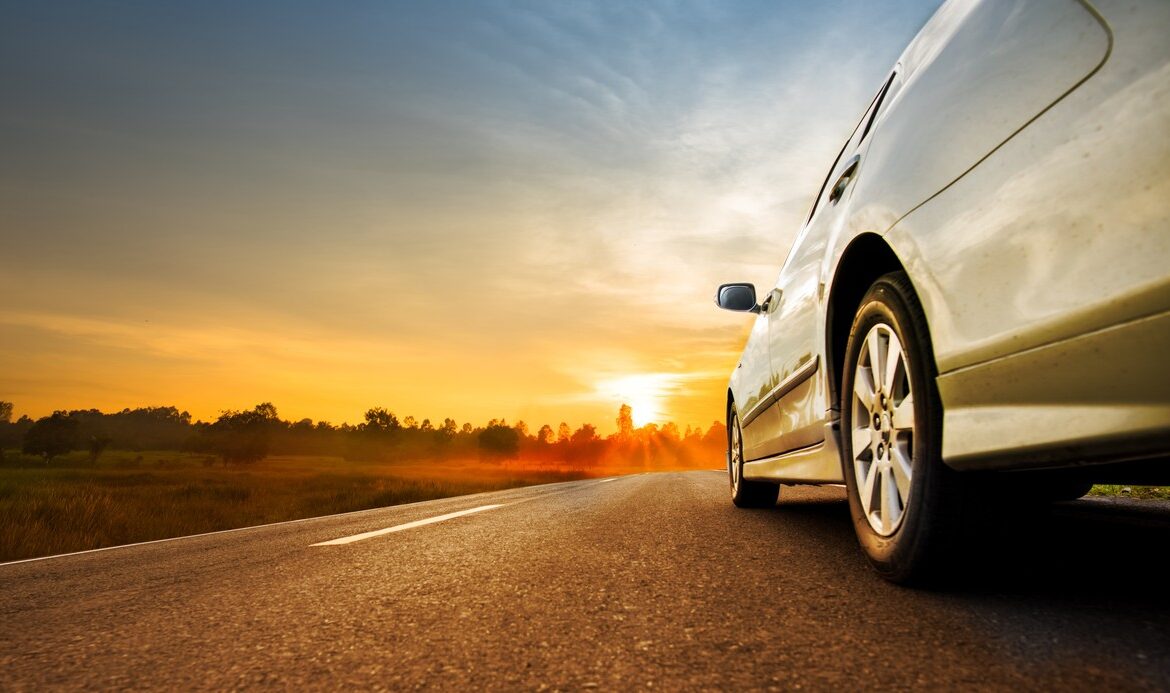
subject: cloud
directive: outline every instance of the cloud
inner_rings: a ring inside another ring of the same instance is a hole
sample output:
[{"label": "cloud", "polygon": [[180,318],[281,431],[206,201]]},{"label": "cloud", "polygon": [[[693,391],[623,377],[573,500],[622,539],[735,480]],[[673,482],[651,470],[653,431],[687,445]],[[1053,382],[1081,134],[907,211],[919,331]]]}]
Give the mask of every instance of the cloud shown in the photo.
[{"label": "cloud", "polygon": [[[452,416],[611,417],[596,397],[597,382],[653,374],[674,416],[719,416],[719,383],[743,341],[744,321],[713,308],[710,292],[723,280],[771,283],[831,159],[888,68],[929,11],[925,6],[880,7],[861,2],[728,4],[697,2],[435,3],[339,8],[261,3],[212,9],[168,4],[76,13],[46,24],[33,6],[11,18],[14,40],[5,48],[23,70],[0,73],[6,100],[0,134],[9,146],[0,162],[0,313],[26,346],[8,355],[43,369],[21,389],[42,411],[70,403],[39,397],[35,383],[58,399],[68,388],[47,362],[32,357],[38,339],[51,344],[57,361],[74,363],[78,398],[100,403],[124,373],[135,374],[133,393],[165,395],[184,406],[186,388],[207,387],[191,397],[212,407],[218,381],[246,396],[283,397],[302,415],[352,420],[366,406],[381,403]],[[538,403],[580,396],[559,414]]]}]

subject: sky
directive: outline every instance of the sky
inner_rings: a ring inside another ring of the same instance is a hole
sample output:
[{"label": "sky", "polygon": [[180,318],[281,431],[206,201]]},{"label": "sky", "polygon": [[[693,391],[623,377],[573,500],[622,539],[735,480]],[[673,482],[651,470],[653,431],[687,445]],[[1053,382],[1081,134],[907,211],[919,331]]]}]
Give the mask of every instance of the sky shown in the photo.
[{"label": "sky", "polygon": [[357,423],[371,406],[435,421],[595,424],[610,432],[620,403],[631,403],[636,423],[708,424],[722,417],[726,383],[751,325],[749,317],[716,310],[713,289],[727,280],[771,285],[829,164],[899,55],[936,7],[936,1],[602,2],[10,2],[0,1],[0,395],[34,419],[58,409],[176,406],[201,419],[271,400],[283,418]]}]

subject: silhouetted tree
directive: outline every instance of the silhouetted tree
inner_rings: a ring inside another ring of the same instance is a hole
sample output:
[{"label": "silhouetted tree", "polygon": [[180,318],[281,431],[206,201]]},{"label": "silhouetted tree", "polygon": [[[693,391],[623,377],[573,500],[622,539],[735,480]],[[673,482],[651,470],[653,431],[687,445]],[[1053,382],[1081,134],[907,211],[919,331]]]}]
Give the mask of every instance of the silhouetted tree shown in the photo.
[{"label": "silhouetted tree", "polygon": [[80,425],[78,420],[68,416],[66,412],[58,411],[35,422],[25,433],[22,448],[24,454],[41,455],[47,463],[53,458],[77,447]]},{"label": "silhouetted tree", "polygon": [[554,434],[551,426],[544,424],[539,430],[537,436],[537,441],[544,445],[551,445],[554,441]]},{"label": "silhouetted tree", "polygon": [[632,408],[627,404],[622,403],[616,421],[618,427],[617,436],[620,440],[628,440],[633,437],[634,425],[632,415]]},{"label": "silhouetted tree", "polygon": [[711,425],[703,437],[703,443],[708,445],[717,446],[721,446],[725,444],[727,439],[727,430],[725,424],[719,421],[713,421]]},{"label": "silhouetted tree", "polygon": [[558,433],[557,438],[559,443],[568,443],[571,438],[571,429],[566,422],[561,422],[558,427]]},{"label": "silhouetted tree", "polygon": [[435,444],[441,447],[449,446],[458,434],[459,432],[458,424],[451,418],[445,418],[441,425],[432,434]]},{"label": "silhouetted tree", "polygon": [[[3,449],[7,447],[20,447],[23,439],[24,433],[27,427],[22,427],[19,422],[14,424],[11,420],[13,415],[13,403],[5,401],[0,401],[0,459],[2,459]],[[28,417],[22,417],[22,421]]]},{"label": "silhouetted tree", "polygon": [[588,424],[583,424],[579,429],[572,434],[571,442],[575,444],[584,443],[589,443],[598,440],[595,426]]},{"label": "silhouetted tree", "polygon": [[210,428],[214,447],[225,463],[251,463],[267,457],[272,424],[278,422],[275,409],[269,402],[257,406],[249,411],[224,411]]},{"label": "silhouetted tree", "polygon": [[94,435],[89,438],[88,445],[90,456],[89,460],[91,464],[95,464],[103,452],[110,444],[112,440],[109,436],[101,435]]},{"label": "silhouetted tree", "polygon": [[519,450],[519,444],[520,436],[516,429],[500,423],[495,423],[480,431],[478,438],[478,443],[482,456],[491,459],[504,459],[515,458]]},{"label": "silhouetted tree", "polygon": [[364,416],[366,429],[384,432],[388,432],[397,430],[402,427],[397,417],[391,412],[379,407],[369,409]]}]

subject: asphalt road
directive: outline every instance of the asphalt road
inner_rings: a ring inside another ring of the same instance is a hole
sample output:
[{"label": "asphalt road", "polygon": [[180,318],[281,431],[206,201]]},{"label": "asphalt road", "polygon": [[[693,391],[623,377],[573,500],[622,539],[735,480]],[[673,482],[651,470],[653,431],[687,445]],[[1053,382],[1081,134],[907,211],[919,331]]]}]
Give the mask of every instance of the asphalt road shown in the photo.
[{"label": "asphalt road", "polygon": [[[1056,689],[1065,690],[1170,689],[1170,583],[1164,565],[1170,524],[1157,517],[1136,518],[1099,503],[1077,502],[1025,522],[1005,519],[991,524],[966,577],[943,591],[916,591],[886,584],[871,572],[854,544],[840,488],[784,488],[779,506],[768,510],[737,510],[730,504],[720,472],[654,474],[567,483],[464,497],[0,566],[0,689],[13,690],[56,688],[229,688],[656,689]],[[317,544],[483,507],[476,512],[339,544]]]}]

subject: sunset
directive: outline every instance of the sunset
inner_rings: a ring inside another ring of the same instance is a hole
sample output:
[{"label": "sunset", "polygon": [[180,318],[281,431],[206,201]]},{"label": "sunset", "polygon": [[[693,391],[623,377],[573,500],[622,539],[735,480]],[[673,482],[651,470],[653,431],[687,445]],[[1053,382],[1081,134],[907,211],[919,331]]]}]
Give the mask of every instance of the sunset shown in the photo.
[{"label": "sunset", "polygon": [[1170,614],[1163,555],[1170,536],[1170,2],[1164,0],[355,0],[0,0],[0,691],[1170,691]]},{"label": "sunset", "polygon": [[[286,417],[356,423],[368,407],[382,406],[415,418],[590,423],[609,433],[617,406],[628,401],[638,422],[704,426],[723,418],[724,388],[749,324],[712,307],[711,294],[720,281],[771,282],[836,149],[888,66],[932,10],[932,2],[889,9],[868,4],[611,5],[361,4],[342,11],[326,6],[165,4],[117,8],[81,3],[64,13],[36,3],[7,8],[0,30],[5,105],[0,114],[0,220],[5,246],[0,262],[0,397],[34,419],[59,409],[176,406],[203,420],[262,401],[274,401]],[[860,33],[871,36],[842,61],[835,37]]]}]

